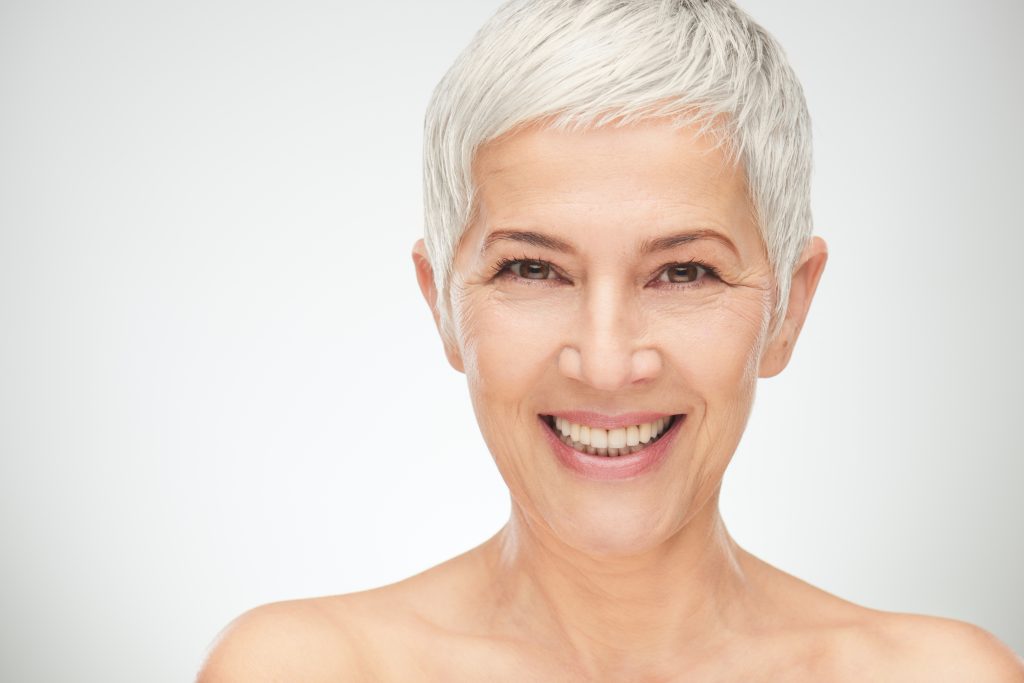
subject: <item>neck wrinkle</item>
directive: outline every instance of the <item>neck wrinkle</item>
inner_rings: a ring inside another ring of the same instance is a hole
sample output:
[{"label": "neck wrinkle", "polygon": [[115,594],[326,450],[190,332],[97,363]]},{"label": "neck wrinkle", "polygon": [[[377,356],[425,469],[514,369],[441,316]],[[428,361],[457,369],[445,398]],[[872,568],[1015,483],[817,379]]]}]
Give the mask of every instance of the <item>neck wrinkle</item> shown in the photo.
[{"label": "neck wrinkle", "polygon": [[538,528],[514,502],[509,522],[492,538],[494,553],[491,568],[495,585],[503,587],[499,607],[503,621],[536,639],[545,650],[571,652],[575,664],[587,672],[605,676],[617,669],[636,671],[638,667],[696,659],[742,628],[753,606],[750,584],[740,558],[742,552],[729,535],[719,513],[717,489],[699,510],[677,533],[643,555],[617,558],[591,557],[558,541],[543,527]]}]

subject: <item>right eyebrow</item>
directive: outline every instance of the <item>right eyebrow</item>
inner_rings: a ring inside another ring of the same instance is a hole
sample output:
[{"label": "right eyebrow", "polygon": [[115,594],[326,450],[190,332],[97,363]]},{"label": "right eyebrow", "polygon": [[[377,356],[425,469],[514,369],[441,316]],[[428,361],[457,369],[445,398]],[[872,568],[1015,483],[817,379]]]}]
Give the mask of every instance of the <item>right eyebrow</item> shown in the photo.
[{"label": "right eyebrow", "polygon": [[574,255],[576,251],[572,245],[559,239],[533,231],[503,229],[491,232],[484,241],[481,249],[481,253],[485,252],[494,244],[500,241],[507,240],[519,242]]}]

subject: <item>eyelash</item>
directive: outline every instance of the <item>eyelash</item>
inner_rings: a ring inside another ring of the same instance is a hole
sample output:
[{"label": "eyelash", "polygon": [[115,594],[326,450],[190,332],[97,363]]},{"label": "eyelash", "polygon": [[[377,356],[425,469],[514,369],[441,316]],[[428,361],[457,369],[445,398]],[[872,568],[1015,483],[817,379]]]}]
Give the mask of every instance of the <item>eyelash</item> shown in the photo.
[{"label": "eyelash", "polygon": [[[666,263],[656,271],[656,278],[660,278],[661,274],[670,267],[684,265],[696,265],[705,270],[705,276],[694,282],[686,283],[675,283],[671,282],[661,283],[671,289],[689,289],[703,286],[707,277],[721,281],[718,271],[714,267],[700,259],[690,259],[686,261]],[[548,266],[558,275],[557,269],[549,262],[539,259],[533,259],[524,257],[515,259],[506,257],[500,259],[493,267],[493,277],[500,277],[504,272],[518,280],[534,285],[547,286],[542,284],[547,281],[521,277],[510,271],[511,266],[520,263],[540,263]]]}]

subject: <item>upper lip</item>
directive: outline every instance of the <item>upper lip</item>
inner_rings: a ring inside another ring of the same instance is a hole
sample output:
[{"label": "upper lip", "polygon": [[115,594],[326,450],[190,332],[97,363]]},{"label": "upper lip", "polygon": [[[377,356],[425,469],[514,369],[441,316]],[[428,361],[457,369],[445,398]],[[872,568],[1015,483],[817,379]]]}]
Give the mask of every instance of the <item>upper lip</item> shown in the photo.
[{"label": "upper lip", "polygon": [[649,422],[653,422],[659,419],[671,417],[673,413],[655,412],[648,411],[623,413],[615,415],[610,415],[582,410],[567,410],[541,414],[565,419],[571,422],[592,427],[607,429],[623,428]]}]

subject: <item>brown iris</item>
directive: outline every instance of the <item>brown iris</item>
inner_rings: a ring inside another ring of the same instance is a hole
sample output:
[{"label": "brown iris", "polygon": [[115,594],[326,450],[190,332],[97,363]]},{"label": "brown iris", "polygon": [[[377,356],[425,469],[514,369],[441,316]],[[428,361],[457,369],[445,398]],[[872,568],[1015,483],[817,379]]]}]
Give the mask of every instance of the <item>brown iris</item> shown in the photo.
[{"label": "brown iris", "polygon": [[520,263],[520,276],[529,279],[547,279],[550,274],[550,266],[544,262],[538,261],[524,261]]},{"label": "brown iris", "polygon": [[697,264],[691,262],[686,264],[679,264],[671,266],[667,269],[667,273],[669,281],[678,283],[691,282],[697,280],[700,275],[701,267]]}]

